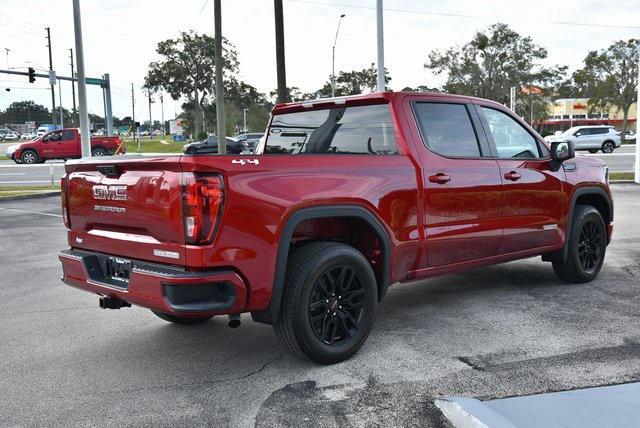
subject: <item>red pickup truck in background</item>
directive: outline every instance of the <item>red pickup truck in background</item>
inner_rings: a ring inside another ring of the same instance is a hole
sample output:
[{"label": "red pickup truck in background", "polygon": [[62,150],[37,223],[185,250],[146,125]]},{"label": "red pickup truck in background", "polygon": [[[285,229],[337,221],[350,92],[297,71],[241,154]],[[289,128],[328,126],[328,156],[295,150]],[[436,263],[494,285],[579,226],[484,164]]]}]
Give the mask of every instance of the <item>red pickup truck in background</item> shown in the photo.
[{"label": "red pickup truck in background", "polygon": [[[10,157],[17,163],[31,164],[38,163],[43,163],[47,160],[58,159],[76,159],[81,158],[81,147],[79,130],[75,128],[68,128],[50,132],[30,141],[18,144],[13,147],[13,153],[10,153]],[[125,153],[125,148],[118,136],[110,137],[102,136],[100,137],[91,137],[92,156],[105,156]]]},{"label": "red pickup truck in background", "polygon": [[574,158],[572,142],[547,143],[517,115],[496,102],[450,94],[384,93],[276,105],[265,135],[252,155],[189,154],[143,158],[123,156],[67,162],[62,185],[62,211],[70,248],[60,253],[64,283],[100,295],[100,307],[115,309],[133,304],[148,308],[164,320],[185,325],[199,324],[214,316],[228,313],[230,326],[238,326],[240,313],[250,312],[255,321],[272,324],[279,339],[291,352],[324,364],[346,359],[362,346],[373,326],[377,306],[390,285],[528,257],[541,256],[563,281],[589,282],[599,274],[613,229],[613,207],[606,166],[596,158]]}]

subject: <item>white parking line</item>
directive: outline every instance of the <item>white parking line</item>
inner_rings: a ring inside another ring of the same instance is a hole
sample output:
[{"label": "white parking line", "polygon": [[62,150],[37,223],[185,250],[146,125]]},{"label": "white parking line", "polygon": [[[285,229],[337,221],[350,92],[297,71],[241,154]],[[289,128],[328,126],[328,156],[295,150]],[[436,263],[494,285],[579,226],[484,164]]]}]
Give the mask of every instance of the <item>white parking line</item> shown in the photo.
[{"label": "white parking line", "polygon": [[635,156],[635,153],[618,153],[600,154],[596,153],[594,154],[577,154],[580,156],[584,156],[597,157],[606,158],[612,156]]},{"label": "white parking line", "polygon": [[32,211],[15,209],[9,208],[0,207],[0,210],[16,212],[28,214],[34,214],[53,217],[60,218],[62,218],[62,215],[58,214],[45,213],[41,212]]},{"label": "white parking line", "polygon": [[23,173],[18,172],[16,173],[0,173],[0,176],[23,176],[27,174],[26,172],[21,172]]},{"label": "white parking line", "polygon": [[[48,184],[52,182],[49,180],[34,180],[32,181],[0,181],[0,185],[5,184]],[[53,181],[57,184],[61,183],[60,182],[59,178],[58,180]]]}]

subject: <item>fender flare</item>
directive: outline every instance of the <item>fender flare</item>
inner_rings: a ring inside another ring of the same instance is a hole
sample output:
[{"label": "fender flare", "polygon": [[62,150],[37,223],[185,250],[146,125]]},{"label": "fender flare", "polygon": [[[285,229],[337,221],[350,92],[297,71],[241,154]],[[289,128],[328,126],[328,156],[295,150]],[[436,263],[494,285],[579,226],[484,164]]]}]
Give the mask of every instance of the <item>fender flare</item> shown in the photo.
[{"label": "fender flare", "polygon": [[578,197],[585,195],[597,195],[603,197],[608,204],[611,217],[613,216],[613,203],[608,193],[603,189],[599,187],[583,187],[576,190],[573,194],[571,198],[566,225],[565,240],[560,255],[563,262],[567,261],[569,240],[569,235],[571,231],[574,213]]},{"label": "fender flare", "polygon": [[265,311],[251,313],[254,321],[268,324],[272,324],[276,319],[279,313],[285,282],[286,267],[289,255],[290,243],[295,229],[302,221],[313,219],[335,217],[356,217],[361,219],[371,226],[381,243],[383,252],[382,283],[377,285],[380,292],[378,298],[379,302],[385,294],[390,282],[391,253],[390,238],[385,228],[377,217],[370,211],[362,206],[354,205],[324,205],[308,208],[302,208],[296,211],[288,217],[281,233],[278,246],[274,279],[269,307]]}]

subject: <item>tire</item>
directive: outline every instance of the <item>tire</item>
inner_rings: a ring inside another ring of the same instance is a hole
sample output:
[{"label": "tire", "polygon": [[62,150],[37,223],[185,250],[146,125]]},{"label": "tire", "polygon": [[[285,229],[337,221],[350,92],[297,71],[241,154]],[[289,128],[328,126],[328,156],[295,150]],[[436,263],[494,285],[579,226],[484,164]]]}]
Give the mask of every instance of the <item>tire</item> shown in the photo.
[{"label": "tire", "polygon": [[96,157],[107,156],[107,153],[105,149],[101,148],[96,148],[92,150],[92,156]]},{"label": "tire", "polygon": [[594,154],[598,152],[598,149],[591,149],[587,150],[590,151],[588,152]]},{"label": "tire", "polygon": [[160,318],[166,321],[182,325],[195,325],[200,324],[206,322],[213,317],[183,317],[171,315],[160,312],[154,311],[152,310],[153,313]]},{"label": "tire", "polygon": [[360,349],[367,338],[374,322],[377,297],[376,281],[372,268],[364,256],[354,248],[344,244],[329,242],[316,242],[297,248],[289,258],[280,312],[274,326],[275,333],[289,351],[301,358],[308,359],[321,364],[333,364],[347,359]]},{"label": "tire", "polygon": [[607,154],[612,153],[615,149],[615,145],[613,141],[608,140],[603,143],[601,148],[602,152]]},{"label": "tire", "polygon": [[21,154],[20,158],[23,164],[34,164],[38,162],[39,158],[36,152],[32,150],[26,150]]},{"label": "tire", "polygon": [[576,205],[569,236],[567,257],[565,262],[553,261],[553,270],[559,278],[569,283],[584,283],[589,282],[596,278],[602,267],[607,247],[606,227],[603,218],[595,207],[587,205]]}]

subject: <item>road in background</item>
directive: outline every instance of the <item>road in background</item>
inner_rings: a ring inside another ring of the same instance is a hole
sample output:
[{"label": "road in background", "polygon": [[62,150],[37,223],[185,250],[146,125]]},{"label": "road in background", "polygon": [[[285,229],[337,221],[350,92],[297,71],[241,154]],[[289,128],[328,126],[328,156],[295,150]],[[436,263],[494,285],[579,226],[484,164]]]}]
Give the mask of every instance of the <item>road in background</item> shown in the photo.
[{"label": "road in background", "polygon": [[599,278],[588,284],[567,284],[556,278],[550,265],[536,258],[497,265],[410,284],[392,286],[377,311],[376,322],[367,342],[351,360],[324,367],[295,358],[279,343],[270,326],[254,323],[246,313],[239,329],[228,329],[226,317],[217,317],[203,324],[189,327],[169,324],[139,306],[117,310],[99,310],[97,296],[61,284],[58,251],[68,246],[57,197],[0,202],[0,258],[3,268],[0,283],[0,390],[0,425],[201,425],[224,426],[441,426],[443,422],[432,400],[444,396],[465,396],[486,399],[640,381],[640,320],[638,316],[640,260],[640,185],[613,185],[616,229]]},{"label": "road in background", "polygon": [[34,185],[44,185],[51,184],[51,175],[52,171],[54,184],[58,184],[62,175],[64,174],[64,161],[51,161],[44,164],[30,165],[19,165],[9,160],[2,160],[0,163],[0,186],[7,187]]},{"label": "road in background", "polygon": [[576,152],[578,156],[586,156],[599,158],[609,166],[611,172],[633,172],[634,168],[635,150],[635,145],[623,145],[610,154],[605,154],[601,152],[593,154],[583,151]]}]

